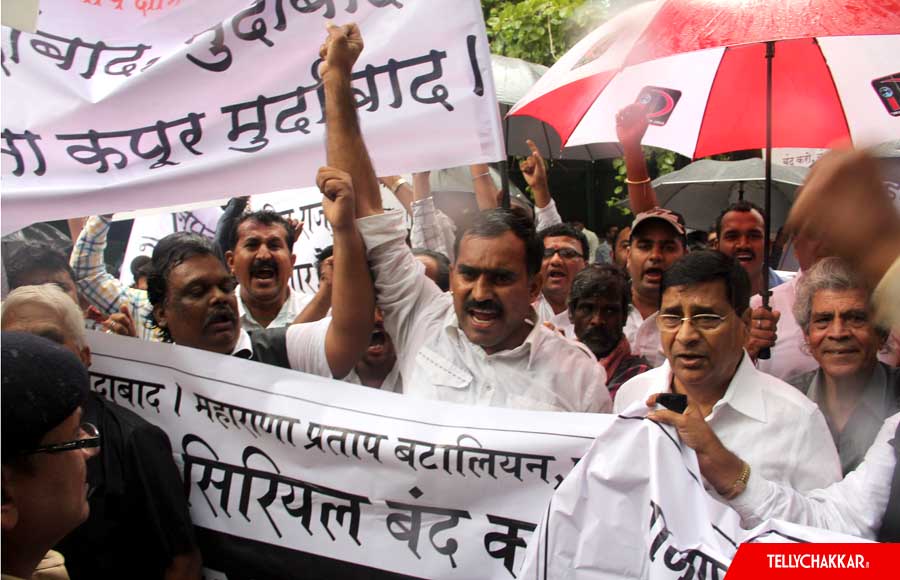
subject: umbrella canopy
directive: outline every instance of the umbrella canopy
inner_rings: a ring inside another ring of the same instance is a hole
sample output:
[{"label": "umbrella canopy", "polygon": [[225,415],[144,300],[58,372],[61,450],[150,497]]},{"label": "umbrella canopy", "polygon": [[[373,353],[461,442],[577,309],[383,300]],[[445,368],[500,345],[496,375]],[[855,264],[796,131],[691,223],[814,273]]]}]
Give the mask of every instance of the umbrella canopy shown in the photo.
[{"label": "umbrella canopy", "polygon": [[591,33],[559,60],[513,108],[511,114],[532,116],[555,127],[566,146],[616,142],[615,112],[635,100],[646,103],[652,121],[643,143],[673,150],[693,158],[742,149],[763,148],[766,144],[766,41],[776,41],[772,61],[772,147],[829,147],[841,139],[866,146],[900,138],[900,75],[896,55],[900,53],[900,0],[659,0],[634,6]]},{"label": "umbrella canopy", "polygon": [[526,138],[534,141],[543,157],[550,159],[567,159],[589,161],[597,159],[620,156],[618,144],[588,144],[567,148],[563,148],[560,136],[552,126],[532,117],[526,116],[506,116],[512,106],[523,97],[547,71],[548,67],[520,59],[491,54],[494,83],[504,130],[506,150],[508,155],[526,157],[532,153],[526,143]]},{"label": "umbrella canopy", "polygon": [[[731,203],[743,199],[754,203],[760,207],[764,206],[765,161],[756,158],[738,161],[699,160],[681,169],[658,178],[652,182],[660,206],[679,212],[684,216],[687,227],[694,229],[708,230],[722,211]],[[797,187],[802,184],[808,172],[808,168],[780,166],[772,167],[772,196],[769,228],[773,230],[783,225],[792,204]]]}]

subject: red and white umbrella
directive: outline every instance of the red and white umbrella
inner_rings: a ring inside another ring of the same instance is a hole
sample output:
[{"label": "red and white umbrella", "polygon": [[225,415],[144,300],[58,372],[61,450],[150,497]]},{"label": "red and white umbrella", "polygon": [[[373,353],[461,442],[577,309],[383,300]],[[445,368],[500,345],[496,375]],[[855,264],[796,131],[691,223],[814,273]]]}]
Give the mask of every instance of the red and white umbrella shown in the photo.
[{"label": "red and white umbrella", "polygon": [[[626,105],[639,100],[648,104],[651,122],[643,143],[672,150],[692,158],[766,146],[766,88],[771,87],[771,147],[828,147],[842,140],[865,146],[900,138],[900,0],[661,0],[637,5],[592,32],[559,60],[509,113],[535,117],[555,127],[565,146],[616,142],[615,113]],[[766,46],[773,47],[771,84],[767,84]]]}]

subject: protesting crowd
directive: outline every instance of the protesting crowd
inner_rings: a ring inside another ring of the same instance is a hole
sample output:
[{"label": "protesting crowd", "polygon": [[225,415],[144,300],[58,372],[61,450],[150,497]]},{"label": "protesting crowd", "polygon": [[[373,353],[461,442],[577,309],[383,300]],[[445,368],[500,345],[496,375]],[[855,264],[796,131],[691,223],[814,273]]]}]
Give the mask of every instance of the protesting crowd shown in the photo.
[{"label": "protesting crowd", "polygon": [[[245,197],[232,198],[219,221],[215,239],[180,231],[157,241],[151,256],[131,265],[136,283],[129,288],[107,271],[104,259],[112,216],[89,216],[69,257],[48,246],[26,242],[2,258],[10,291],[2,303],[3,578],[74,578],[200,579],[203,562],[182,479],[167,432],[90,389],[89,330],[106,332],[123,341],[166,342],[394,393],[398,407],[408,398],[521,410],[609,414],[645,412],[647,419],[674,427],[682,442],[695,451],[707,493],[737,511],[745,528],[775,518],[883,542],[900,542],[900,470],[897,462],[900,418],[900,217],[885,194],[876,162],[862,151],[832,152],[815,164],[795,201],[787,224],[801,272],[788,280],[764,263],[765,211],[744,200],[726,207],[713,226],[714,242],[689,243],[684,217],[658,205],[640,146],[648,122],[641,105],[629,105],[615,116],[627,168],[627,189],[633,218],[628,226],[596,234],[557,210],[544,161],[534,144],[520,168],[534,196],[534,208],[504,205],[486,164],[469,168],[480,212],[459,224],[436,207],[427,172],[414,174],[411,183],[398,176],[379,176],[370,159],[351,89],[352,68],[364,45],[357,26],[329,26],[319,69],[324,89],[327,163],[315,176],[334,244],[317,255],[318,290],[308,295],[291,288],[293,249],[303,226],[271,210],[253,210]],[[404,207],[385,211],[381,187],[391,190]]]}]

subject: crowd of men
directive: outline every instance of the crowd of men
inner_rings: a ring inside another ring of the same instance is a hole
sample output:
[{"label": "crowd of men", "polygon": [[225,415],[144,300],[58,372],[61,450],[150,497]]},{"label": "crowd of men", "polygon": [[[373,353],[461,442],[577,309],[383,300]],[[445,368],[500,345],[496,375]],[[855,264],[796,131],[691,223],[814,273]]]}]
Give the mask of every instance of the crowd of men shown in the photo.
[{"label": "crowd of men", "polygon": [[[72,577],[199,578],[201,559],[167,434],[88,389],[86,326],[138,340],[159,340],[377,388],[402,396],[527,410],[608,413],[649,406],[651,419],[671,424],[698,454],[709,492],[737,509],[747,526],[773,516],[872,538],[900,541],[900,486],[894,442],[900,404],[898,354],[884,349],[900,322],[900,219],[883,194],[874,163],[861,152],[826,156],[810,175],[791,216],[801,274],[788,282],[763,267],[764,213],[747,202],[727,207],[715,224],[715,248],[690,251],[684,218],[657,206],[640,146],[647,119],[637,105],[622,110],[617,120],[628,171],[628,190],[635,216],[629,227],[608,229],[601,240],[578,222],[563,222],[553,202],[543,161],[535,149],[520,167],[535,196],[534,214],[520,207],[500,208],[489,173],[474,165],[471,176],[482,209],[468,224],[455,224],[436,209],[425,179],[377,178],[360,131],[351,89],[351,67],[364,46],[356,26],[330,27],[322,49],[328,162],[315,176],[335,242],[318,260],[319,289],[310,297],[289,287],[297,225],[270,211],[247,211],[245,198],[231,200],[214,239],[178,232],[158,241],[149,260],[135,265],[135,287],[125,288],[102,265],[110,221],[106,215],[88,218],[69,259],[46,247],[26,245],[4,259],[10,291],[2,306],[3,574],[21,578],[60,566],[59,549]],[[659,393],[685,394],[688,406],[682,414],[655,406]],[[392,189],[406,208],[384,211],[379,182]],[[844,207],[869,229],[827,219]],[[760,299],[772,287],[771,311]],[[407,211],[414,221],[408,245]]]}]

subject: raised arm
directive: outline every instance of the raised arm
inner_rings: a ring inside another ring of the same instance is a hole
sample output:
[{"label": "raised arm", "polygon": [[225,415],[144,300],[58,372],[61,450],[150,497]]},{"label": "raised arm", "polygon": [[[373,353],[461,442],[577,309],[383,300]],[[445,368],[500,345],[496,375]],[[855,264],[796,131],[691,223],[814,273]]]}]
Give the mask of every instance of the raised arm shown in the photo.
[{"label": "raised arm", "polygon": [[526,143],[531,151],[530,155],[520,163],[520,169],[534,196],[535,204],[535,228],[539,231],[547,227],[561,223],[563,223],[549,190],[548,180],[545,163],[536,145],[532,140],[528,139]]},{"label": "raised arm", "polygon": [[371,215],[383,213],[380,191],[375,173],[360,130],[356,108],[351,89],[352,68],[363,48],[363,41],[356,23],[342,26],[328,25],[328,37],[319,51],[323,61],[320,65],[320,75],[324,83],[328,166],[349,173],[356,200],[356,217],[361,218]]},{"label": "raised arm", "polygon": [[355,203],[352,181],[348,172],[329,167],[323,167],[318,171],[317,184],[324,195],[323,206],[325,216],[332,225],[334,254],[332,287],[331,291],[332,317],[325,339],[326,357],[333,376],[341,378],[347,375],[353,368],[369,344],[372,330],[375,304],[373,286],[366,259],[365,247],[355,223]]},{"label": "raised arm", "polygon": [[249,195],[231,198],[217,222],[214,240],[215,246],[218,254],[224,263],[226,253],[233,250],[236,242],[233,236],[234,225],[244,212],[249,203]]},{"label": "raised arm", "polygon": [[499,206],[499,200],[500,192],[493,181],[488,164],[474,164],[469,167],[477,205],[480,210],[492,209]]},{"label": "raised arm", "polygon": [[648,127],[648,123],[643,105],[633,103],[622,109],[616,116],[616,130],[623,152],[626,168],[626,184],[628,189],[629,201],[632,213],[637,214],[649,210],[658,205],[656,194],[652,187],[641,143]]}]

